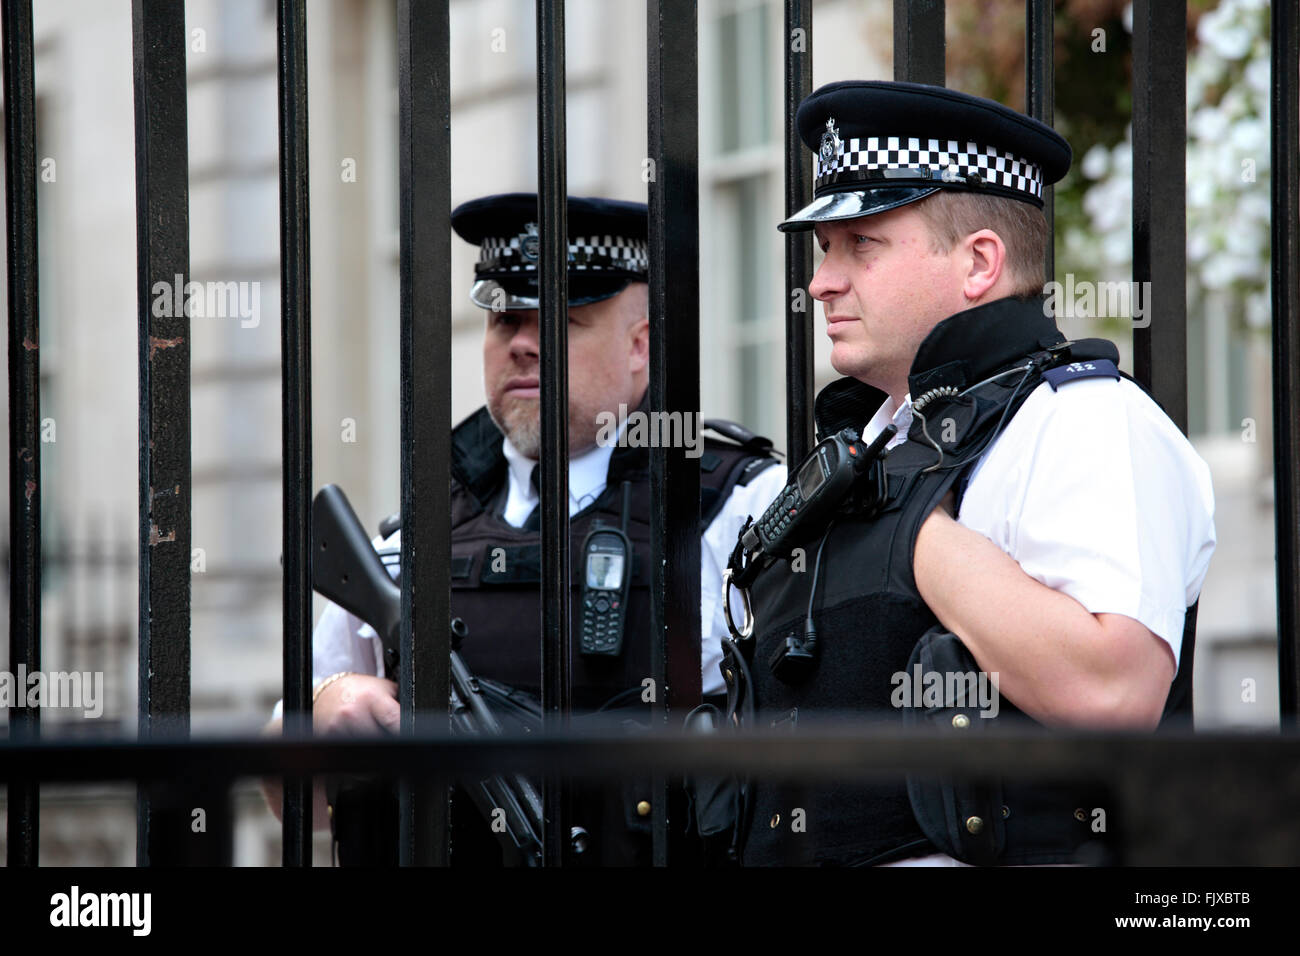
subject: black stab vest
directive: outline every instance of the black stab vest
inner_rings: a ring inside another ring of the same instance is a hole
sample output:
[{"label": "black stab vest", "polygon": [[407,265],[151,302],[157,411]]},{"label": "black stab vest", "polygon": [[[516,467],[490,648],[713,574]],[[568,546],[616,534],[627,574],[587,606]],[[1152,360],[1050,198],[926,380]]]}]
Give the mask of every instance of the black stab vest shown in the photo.
[{"label": "black stab vest", "polygon": [[[897,723],[931,720],[952,731],[954,710],[920,711],[892,707],[893,676],[918,662],[976,673],[980,668],[956,638],[946,633],[919,595],[911,566],[915,540],[922,522],[989,446],[1001,420],[1009,420],[1042,379],[1040,369],[1018,371],[981,386],[962,399],[940,396],[923,405],[930,436],[944,451],[944,466],[925,472],[940,456],[924,436],[922,418],[915,414],[906,441],[893,449],[884,463],[890,492],[887,508],[872,517],[840,516],[827,533],[814,607],[820,650],[816,671],[803,683],[785,684],[773,676],[768,662],[790,634],[802,634],[809,601],[815,543],[809,546],[802,573],[781,561],[759,574],[751,589],[756,621],[750,663],[758,727],[795,728],[801,717],[838,713]],[[1105,834],[1093,833],[1094,808],[1113,807],[1104,790],[1090,783],[1048,785],[990,781],[973,784],[900,780],[801,787],[751,782],[742,859],[745,865],[866,865],[942,851],[966,862],[1012,864],[1103,862],[1118,835],[1113,814]],[[999,372],[1036,360],[1045,367],[1093,358],[1118,359],[1114,345],[1099,338],[1067,343],[1037,298],[1026,301],[1007,298],[959,313],[938,324],[920,346],[908,383],[914,403],[935,388],[965,389]],[[818,432],[823,437],[846,427],[861,429],[888,395],[853,379],[841,379],[820,392],[816,405]],[[1190,681],[1195,614],[1189,609],[1179,670],[1164,715],[1190,714]],[[969,734],[983,723],[1030,720],[1003,697],[995,722],[967,708]],[[792,827],[795,809],[803,810],[801,832]],[[963,825],[977,816],[978,834]]]},{"label": "black stab vest", "polygon": [[[650,705],[641,703],[642,680],[651,675],[651,517],[648,449],[617,446],[612,451],[603,494],[570,518],[573,643],[572,695],[575,712],[594,711],[622,694],[625,714],[649,725]],[[472,673],[539,696],[540,651],[537,628],[540,615],[541,532],[512,527],[501,516],[507,491],[507,464],[501,449],[502,435],[483,408],[456,427],[452,435],[452,613],[467,622],[469,632],[459,652]],[[626,533],[634,550],[622,653],[618,658],[585,657],[577,652],[583,583],[582,544],[596,523],[620,526],[624,482],[630,482],[631,498]],[[637,812],[637,804],[650,796],[648,785],[633,781],[605,789],[602,796],[583,791],[575,797],[574,823],[585,826],[593,841],[585,860],[604,865],[649,865],[651,821]],[[746,484],[760,471],[774,464],[766,438],[736,445],[705,434],[701,457],[701,531],[715,517],[736,485]],[[453,858],[491,854],[495,847],[482,839],[488,828],[470,806],[454,829]]]},{"label": "black stab vest", "polygon": [[[501,450],[501,434],[483,408],[453,430],[452,545],[452,611],[466,622],[470,631],[461,648],[461,656],[472,672],[538,696],[540,667],[537,623],[540,614],[541,532],[511,526],[501,517],[507,489],[506,462]],[[651,535],[648,449],[618,446],[612,452],[603,494],[570,518],[571,550],[572,622],[581,621],[582,546],[588,533],[598,524],[620,526],[624,482],[629,482],[631,495],[627,533],[634,552],[623,652],[619,658],[589,658],[574,654],[572,691],[574,710],[594,710],[621,692],[639,688],[649,674]],[[708,525],[736,484],[744,484],[775,460],[755,450],[704,436],[701,458],[701,530]]]}]

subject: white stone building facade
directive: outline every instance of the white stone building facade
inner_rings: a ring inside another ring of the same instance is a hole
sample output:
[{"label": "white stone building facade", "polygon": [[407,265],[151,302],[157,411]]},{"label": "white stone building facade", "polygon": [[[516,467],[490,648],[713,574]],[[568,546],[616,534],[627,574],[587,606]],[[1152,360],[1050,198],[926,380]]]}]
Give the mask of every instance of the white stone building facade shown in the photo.
[{"label": "white stone building facade", "polygon": [[[195,733],[259,729],[280,693],[280,375],[275,4],[266,0],[187,0],[191,262],[195,281],[255,283],[259,308],[255,316],[195,319],[192,326],[193,545],[203,550],[193,575],[193,722]],[[102,540],[123,558],[112,573],[46,572],[45,634],[101,634],[93,649],[75,637],[46,644],[46,667],[102,666],[112,702],[106,717],[134,727],[136,614],[137,376],[131,15],[129,0],[43,0],[35,5],[39,159],[53,159],[55,177],[40,182],[42,415],[55,421],[57,438],[42,447],[45,539]],[[394,0],[314,0],[308,7],[311,227],[313,484],[339,483],[371,529],[399,504],[398,202],[396,21]],[[774,226],[783,214],[781,6],[773,0],[700,0],[701,349],[710,372],[700,386],[704,414],[740,419],[784,444],[783,244]],[[1258,342],[1249,348],[1251,404],[1264,431],[1250,444],[1235,427],[1192,437],[1214,472],[1219,544],[1201,602],[1195,685],[1201,726],[1276,726],[1277,696],[1267,352]],[[491,192],[533,190],[537,181],[533,0],[452,0],[452,204]],[[570,0],[567,6],[569,192],[644,201],[646,21],[642,0]],[[42,819],[42,861],[129,864],[134,861],[133,790],[127,786],[47,790]],[[814,82],[892,76],[871,35],[891,29],[889,3],[824,0],[814,9]],[[456,239],[453,254],[453,408],[456,421],[481,405],[481,312],[467,300],[476,249]],[[238,790],[237,863],[278,864],[278,828],[250,782]],[[825,336],[817,335],[819,384],[832,379]]]}]

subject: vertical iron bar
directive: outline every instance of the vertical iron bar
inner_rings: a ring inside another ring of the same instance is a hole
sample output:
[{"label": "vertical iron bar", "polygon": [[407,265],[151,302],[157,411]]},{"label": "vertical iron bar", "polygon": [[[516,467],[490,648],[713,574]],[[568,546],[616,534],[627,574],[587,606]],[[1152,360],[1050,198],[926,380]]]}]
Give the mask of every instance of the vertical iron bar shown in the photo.
[{"label": "vertical iron bar", "polygon": [[[447,453],[451,420],[451,314],[449,5],[402,0],[398,4],[399,107],[400,119],[400,245],[402,608],[400,699],[403,734],[430,727],[446,731],[450,678],[450,459]],[[448,792],[445,786],[417,778],[403,783],[400,793],[401,865],[448,865]]]},{"label": "vertical iron bar", "polygon": [[894,0],[893,15],[893,36],[894,80],[930,84],[940,86],[945,85],[945,0]]},{"label": "vertical iron bar", "polygon": [[1148,387],[1183,433],[1187,430],[1186,255],[1186,4],[1135,0],[1133,11],[1133,276],[1142,297],[1149,326],[1134,329],[1134,376]]},{"label": "vertical iron bar", "polygon": [[[191,439],[189,322],[186,309],[189,264],[185,5],[162,0],[133,0],[139,377],[139,735],[144,739],[154,734],[188,733],[190,703],[191,515]],[[173,865],[187,858],[190,817],[171,790],[141,785],[137,811],[137,865]]]},{"label": "vertical iron bar", "polygon": [[1294,3],[1275,2],[1271,9],[1272,77],[1271,93],[1272,291],[1272,344],[1276,567],[1278,590],[1279,675],[1281,724],[1284,728],[1296,726],[1300,709],[1300,433],[1300,237],[1300,17]]},{"label": "vertical iron bar", "polygon": [[[9,667],[13,672],[23,665],[29,673],[40,669],[41,632],[40,457],[38,264],[33,36],[31,0],[3,0],[3,44],[8,290],[9,526]],[[7,787],[7,861],[9,866],[37,866],[39,845],[39,781],[11,781]],[[10,737],[39,735],[39,708],[9,707]]]},{"label": "vertical iron bar", "polygon": [[[571,632],[568,462],[567,239],[567,186],[564,0],[537,0],[538,136],[538,216],[540,237],[539,274],[542,440],[541,446],[542,566],[541,651],[541,685],[543,716],[548,732],[565,730],[571,708]],[[544,784],[544,866],[561,866],[569,832],[562,781],[551,774]]]},{"label": "vertical iron bar", "polygon": [[[648,0],[648,150],[656,172],[649,185],[650,321],[650,405],[652,410],[697,417],[700,403],[699,312],[698,65],[697,9],[692,0]],[[678,721],[699,702],[702,693],[700,639],[700,459],[687,457],[684,448],[651,448],[652,577],[652,668],[657,689],[656,720],[662,726]],[[669,863],[668,779],[656,774],[652,810],[654,864],[660,867]]]},{"label": "vertical iron bar", "polygon": [[[791,473],[813,444],[814,333],[813,328],[813,308],[808,291],[813,263],[812,234],[809,230],[785,233],[786,258],[787,432],[787,460]],[[785,211],[788,216],[807,205],[812,200],[812,166],[799,135],[795,119],[798,106],[812,89],[812,0],[786,0],[784,12],[785,180]]]},{"label": "vertical iron bar", "polygon": [[[1054,126],[1054,6],[1052,0],[1026,0],[1026,112],[1032,117],[1050,126]],[[1054,279],[1054,187],[1049,185],[1044,192],[1044,213],[1048,226],[1048,241],[1045,251],[1044,274],[1046,283]]]},{"label": "vertical iron bar", "polygon": [[[305,0],[279,0],[277,16],[278,38],[278,75],[282,402],[283,664],[285,731],[307,732],[311,726],[311,679],[310,628],[312,619],[310,498],[312,490],[311,441],[308,125]],[[285,866],[311,866],[311,777],[295,775],[284,780],[282,861]]]}]

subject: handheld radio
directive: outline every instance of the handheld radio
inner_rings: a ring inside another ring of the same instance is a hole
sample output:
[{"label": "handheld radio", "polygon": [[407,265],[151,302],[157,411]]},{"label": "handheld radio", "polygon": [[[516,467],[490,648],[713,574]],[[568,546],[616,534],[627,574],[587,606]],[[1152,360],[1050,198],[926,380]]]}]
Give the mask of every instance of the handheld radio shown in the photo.
[{"label": "handheld radio", "polygon": [[[818,443],[797,469],[794,477],[758,519],[742,534],[741,545],[746,553],[761,553],[776,558],[787,558],[795,547],[814,539],[824,531],[830,518],[843,504],[850,491],[863,502],[878,502],[885,497],[883,470],[871,466],[884,457],[884,447],[898,431],[891,423],[868,447],[854,429],[846,428]],[[864,480],[870,487],[861,486]]]},{"label": "handheld radio", "polygon": [[582,655],[592,657],[616,657],[622,654],[628,596],[633,560],[633,551],[626,530],[630,504],[630,483],[623,482],[622,527],[596,525],[588,534],[582,547],[582,564],[583,584],[579,649]]}]

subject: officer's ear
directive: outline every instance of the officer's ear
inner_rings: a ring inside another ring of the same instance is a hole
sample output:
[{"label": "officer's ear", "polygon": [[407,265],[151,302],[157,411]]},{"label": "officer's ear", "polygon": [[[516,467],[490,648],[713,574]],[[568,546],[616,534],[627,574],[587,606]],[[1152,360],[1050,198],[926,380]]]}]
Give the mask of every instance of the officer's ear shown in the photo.
[{"label": "officer's ear", "polygon": [[963,294],[971,302],[980,301],[1004,279],[1007,267],[1006,245],[997,233],[987,228],[967,235],[959,247],[964,254],[964,261],[968,263],[963,280]]},{"label": "officer's ear", "polygon": [[625,293],[626,321],[630,347],[629,352],[630,371],[637,374],[649,365],[649,358],[648,283],[630,283]]},{"label": "officer's ear", "polygon": [[649,366],[649,323],[647,317],[641,317],[635,321],[629,329],[630,343],[631,347],[629,355],[630,369],[631,373],[637,373]]}]

